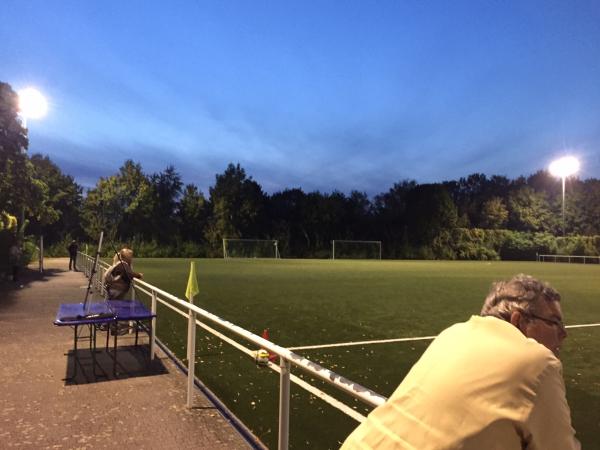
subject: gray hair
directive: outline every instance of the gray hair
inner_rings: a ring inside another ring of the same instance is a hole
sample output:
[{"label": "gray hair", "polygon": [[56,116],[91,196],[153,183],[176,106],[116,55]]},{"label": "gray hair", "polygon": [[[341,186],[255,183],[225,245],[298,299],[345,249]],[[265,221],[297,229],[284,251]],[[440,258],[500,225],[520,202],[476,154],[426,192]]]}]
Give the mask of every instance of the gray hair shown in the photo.
[{"label": "gray hair", "polygon": [[501,281],[493,284],[490,291],[485,300],[481,312],[481,316],[492,316],[509,321],[512,311],[519,311],[535,314],[544,302],[560,302],[560,294],[548,284],[540,281],[531,276],[523,274],[519,274],[507,281]]}]

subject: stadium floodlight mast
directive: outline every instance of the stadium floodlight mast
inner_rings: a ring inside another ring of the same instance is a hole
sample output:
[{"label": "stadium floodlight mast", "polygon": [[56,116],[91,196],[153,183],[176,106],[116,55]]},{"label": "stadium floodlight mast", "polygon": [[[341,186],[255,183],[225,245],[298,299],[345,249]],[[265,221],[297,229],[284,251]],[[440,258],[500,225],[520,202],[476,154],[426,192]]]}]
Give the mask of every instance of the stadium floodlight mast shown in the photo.
[{"label": "stadium floodlight mast", "polygon": [[566,234],[565,229],[566,228],[565,221],[565,182],[566,178],[577,173],[580,167],[579,161],[574,156],[566,156],[552,162],[549,167],[549,170],[551,174],[562,179],[562,219],[563,237]]},{"label": "stadium floodlight mast", "polygon": [[[42,95],[40,91],[32,87],[28,87],[18,91],[18,109],[23,127],[27,130],[28,128],[27,119],[41,119],[47,114],[48,108],[48,104],[46,98]],[[39,255],[40,261],[39,271],[43,273],[43,237],[40,235],[40,251]],[[21,227],[21,239],[23,238],[24,230],[23,224],[24,224],[25,209],[22,205],[21,212]],[[26,148],[21,150],[25,152]]]}]

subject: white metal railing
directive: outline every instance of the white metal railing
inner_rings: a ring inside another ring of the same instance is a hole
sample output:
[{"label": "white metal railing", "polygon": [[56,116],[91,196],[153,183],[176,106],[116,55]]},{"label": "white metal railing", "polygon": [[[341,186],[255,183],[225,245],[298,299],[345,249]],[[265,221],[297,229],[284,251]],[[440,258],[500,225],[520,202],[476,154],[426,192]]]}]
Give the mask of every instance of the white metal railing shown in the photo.
[{"label": "white metal railing", "polygon": [[566,262],[568,263],[577,262],[585,264],[588,262],[596,264],[600,264],[600,256],[589,256],[571,255],[549,254],[548,255],[536,254],[536,261],[541,262]]},{"label": "white metal railing", "polygon": [[[160,303],[182,316],[188,319],[188,345],[187,349],[188,365],[188,383],[187,404],[191,408],[194,382],[195,342],[195,331],[198,326],[247,355],[254,357],[255,351],[226,336],[205,322],[215,325],[251,343],[257,348],[262,348],[279,357],[279,365],[268,361],[267,366],[280,374],[279,415],[279,431],[278,450],[288,449],[289,439],[290,382],[294,383],[360,423],[367,418],[351,407],[297,376],[290,373],[292,365],[372,407],[378,406],[386,402],[386,397],[323,367],[287,349],[267,340],[211,313],[139,279],[133,281],[132,300],[137,290],[151,297],[151,312],[157,314],[157,304]],[[99,260],[98,267],[92,283],[103,294],[102,277],[109,265]],[[88,255],[80,252],[81,264],[88,278],[91,272],[94,259]],[[152,320],[153,339],[150,345],[151,358],[153,359],[156,351],[156,321]]]}]

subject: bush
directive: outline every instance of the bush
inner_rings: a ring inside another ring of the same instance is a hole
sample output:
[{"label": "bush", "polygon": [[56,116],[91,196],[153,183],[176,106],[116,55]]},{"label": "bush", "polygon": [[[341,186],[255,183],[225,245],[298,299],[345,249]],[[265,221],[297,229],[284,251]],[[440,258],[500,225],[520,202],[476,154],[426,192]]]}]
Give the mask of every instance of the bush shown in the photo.
[{"label": "bush", "polygon": [[566,255],[589,256],[598,256],[600,253],[598,246],[600,242],[600,236],[581,236],[577,235],[575,236],[570,236],[557,238],[557,246],[558,248],[557,253]]},{"label": "bush", "polygon": [[36,244],[33,238],[28,238],[23,242],[22,249],[22,253],[20,263],[21,266],[25,267],[31,262],[38,260],[39,256],[39,249]]},{"label": "bush", "polygon": [[[69,255],[67,249],[71,242],[72,238],[69,234],[61,240],[49,246],[44,248],[44,257],[68,257]],[[83,250],[80,243],[80,251]]]}]

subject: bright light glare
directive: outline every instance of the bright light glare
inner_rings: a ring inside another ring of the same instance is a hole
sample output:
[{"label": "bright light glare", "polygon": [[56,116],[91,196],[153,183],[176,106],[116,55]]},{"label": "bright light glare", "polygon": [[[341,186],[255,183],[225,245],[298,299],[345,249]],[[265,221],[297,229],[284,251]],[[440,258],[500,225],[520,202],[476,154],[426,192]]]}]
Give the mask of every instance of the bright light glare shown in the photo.
[{"label": "bright light glare", "polygon": [[580,163],[576,158],[571,156],[567,156],[554,161],[550,164],[549,169],[550,173],[555,176],[562,178],[565,178],[576,173],[580,167]]},{"label": "bright light glare", "polygon": [[46,115],[48,108],[47,102],[43,95],[36,89],[31,87],[18,91],[19,101],[19,109],[21,114],[26,118],[39,119]]}]

